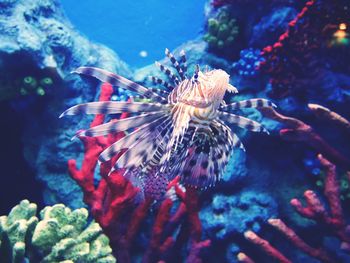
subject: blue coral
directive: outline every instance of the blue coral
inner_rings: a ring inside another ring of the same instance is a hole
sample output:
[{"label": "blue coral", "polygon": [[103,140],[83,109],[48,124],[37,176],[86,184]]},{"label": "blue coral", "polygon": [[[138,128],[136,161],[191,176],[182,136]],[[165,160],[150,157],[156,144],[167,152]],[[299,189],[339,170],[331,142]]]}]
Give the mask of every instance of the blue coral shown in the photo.
[{"label": "blue coral", "polygon": [[232,64],[232,66],[233,70],[237,72],[238,74],[242,76],[253,77],[257,76],[259,72],[258,71],[257,69],[260,63],[264,61],[264,58],[260,55],[261,51],[258,49],[249,48],[247,49],[241,50],[240,55],[240,59],[236,62]]}]

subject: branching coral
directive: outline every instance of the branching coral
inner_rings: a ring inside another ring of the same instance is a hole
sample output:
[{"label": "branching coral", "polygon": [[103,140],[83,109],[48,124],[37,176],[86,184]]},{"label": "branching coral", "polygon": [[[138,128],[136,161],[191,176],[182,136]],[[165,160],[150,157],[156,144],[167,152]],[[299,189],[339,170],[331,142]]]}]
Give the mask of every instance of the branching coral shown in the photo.
[{"label": "branching coral", "polygon": [[[155,200],[151,196],[145,195],[142,201],[138,197],[141,189],[137,188],[127,178],[123,176],[120,170],[116,170],[108,176],[111,163],[115,162],[119,156],[114,157],[111,161],[102,163],[100,167],[101,179],[95,187],[94,175],[99,154],[107,147],[123,136],[123,132],[106,136],[94,137],[78,137],[84,144],[85,152],[84,159],[80,169],[77,168],[75,160],[68,160],[68,170],[71,176],[79,185],[82,189],[84,194],[84,202],[91,207],[91,212],[96,221],[100,224],[106,235],[110,238],[112,246],[119,262],[131,262],[131,246],[142,224],[145,220]],[[187,191],[178,184],[178,178],[169,183],[167,192],[157,211],[150,238],[149,246],[144,254],[143,262],[157,262],[163,260],[167,261],[174,251],[179,251],[188,240],[189,245],[187,262],[201,262],[200,252],[211,244],[209,240],[201,241],[202,230],[198,214],[199,207],[197,194],[195,189],[187,189]],[[113,88],[110,84],[104,83],[101,88],[100,101],[109,100],[113,92]],[[95,117],[90,126],[93,127],[103,123],[105,116],[101,114]],[[122,114],[120,118],[127,116]]]},{"label": "branching coral", "polygon": [[[318,152],[322,154],[328,159],[338,165],[345,167],[346,169],[350,169],[350,160],[341,153],[331,145],[315,131],[312,127],[300,120],[291,117],[287,117],[277,112],[273,109],[265,108],[261,110],[264,116],[282,123],[287,127],[279,131],[281,138],[291,141],[299,141],[303,142],[307,144],[313,148]],[[344,118],[333,112],[325,110],[325,108],[321,106],[314,104],[309,104],[309,108],[314,112],[319,115],[321,114],[317,112],[323,111],[328,118],[347,127],[348,123]]]},{"label": "branching coral", "polygon": [[[305,207],[300,200],[296,198],[292,199],[290,203],[301,216],[315,221],[326,230],[322,238],[332,235],[338,238],[340,242],[340,248],[348,252],[350,251],[350,236],[348,231],[350,227],[345,218],[341,203],[341,186],[336,171],[336,166],[322,155],[323,154],[336,163],[348,170],[350,161],[331,146],[308,125],[299,120],[281,115],[274,110],[266,109],[262,111],[266,116],[285,124],[289,128],[280,130],[281,137],[291,140],[302,141],[307,143],[318,151],[323,153],[318,155],[319,162],[322,168],[325,172],[324,185],[324,195],[327,202],[326,206],[313,190],[307,190],[304,192],[305,202]],[[339,262],[338,257],[332,253],[325,247],[315,247],[310,245],[282,220],[271,218],[268,221],[271,226],[279,232],[296,247],[313,258],[320,260],[321,262],[332,263]],[[292,261],[281,251],[265,239],[259,236],[254,231],[246,231],[245,238],[252,243],[259,247],[267,254],[279,262],[287,263]],[[326,108],[315,104],[309,104],[309,108],[318,116],[339,124],[346,130],[348,130],[348,121],[337,113],[333,112]],[[244,253],[238,253],[238,260],[241,262],[251,263],[255,261]],[[347,172],[348,178],[349,181],[349,172]]]},{"label": "branching coral", "polygon": [[[324,194],[328,202],[329,208],[329,212],[313,190],[309,190],[305,191],[304,195],[306,202],[306,206],[303,206],[298,199],[292,199],[290,203],[301,216],[314,220],[328,229],[330,235],[336,236],[341,242],[341,248],[345,250],[349,251],[350,236],[348,231],[349,226],[345,221],[345,219],[341,205],[339,185],[337,178],[335,165],[330,162],[321,155],[317,156],[326,172]],[[312,257],[317,259],[322,262],[331,263],[339,262],[339,259],[331,253],[325,248],[320,247],[316,248],[306,243],[294,230],[289,227],[280,219],[271,219],[268,220],[269,224],[283,235],[296,247]],[[266,240],[256,234],[252,231],[247,231],[245,234],[246,239],[259,247],[267,254],[279,262],[292,262],[280,251]],[[237,256],[240,262],[254,262],[253,260],[243,253],[241,253]]]},{"label": "branching coral", "polygon": [[109,239],[103,234],[100,226],[94,222],[88,223],[88,211],[84,208],[72,211],[67,207],[61,204],[55,205],[51,207],[45,207],[40,213],[40,219],[36,216],[37,206],[24,199],[19,205],[15,206],[7,216],[0,216],[0,256],[1,262],[52,262],[92,262],[109,263],[116,262],[115,258],[111,255],[112,250],[109,246]]}]

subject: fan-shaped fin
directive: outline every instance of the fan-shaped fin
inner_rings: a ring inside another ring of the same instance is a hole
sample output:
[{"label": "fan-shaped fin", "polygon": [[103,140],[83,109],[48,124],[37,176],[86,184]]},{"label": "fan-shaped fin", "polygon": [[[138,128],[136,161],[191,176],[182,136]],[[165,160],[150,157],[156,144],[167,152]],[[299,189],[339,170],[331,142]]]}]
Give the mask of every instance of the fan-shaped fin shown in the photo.
[{"label": "fan-shaped fin", "polygon": [[137,141],[142,137],[149,134],[154,130],[157,125],[161,125],[161,123],[167,120],[169,120],[169,117],[165,117],[163,118],[157,119],[149,123],[147,123],[142,126],[131,133],[130,133],[113,144],[106,149],[100,154],[99,158],[99,162],[104,162],[110,159],[116,154],[123,149],[126,149],[130,147],[133,143]]},{"label": "fan-shaped fin", "polygon": [[169,128],[170,119],[166,119],[168,120],[162,123],[165,125],[161,126],[150,133],[144,134],[139,140],[132,145],[130,147],[127,151],[123,153],[114,165],[113,170],[121,168],[132,169],[138,167],[142,164],[146,164],[154,155],[160,145],[161,145],[164,138],[164,131],[166,132]]}]

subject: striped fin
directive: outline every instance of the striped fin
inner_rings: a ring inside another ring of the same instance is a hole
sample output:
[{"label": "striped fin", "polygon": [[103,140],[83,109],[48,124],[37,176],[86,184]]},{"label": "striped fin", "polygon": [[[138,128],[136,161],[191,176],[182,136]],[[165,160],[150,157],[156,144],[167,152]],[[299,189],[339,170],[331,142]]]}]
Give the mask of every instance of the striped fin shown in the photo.
[{"label": "striped fin", "polygon": [[167,56],[176,69],[179,74],[179,75],[182,81],[183,80],[185,79],[184,73],[179,63],[174,56],[169,50],[169,49],[166,48],[165,51],[166,56]]},{"label": "striped fin", "polygon": [[172,86],[167,82],[162,79],[159,78],[154,76],[151,76],[149,77],[151,81],[155,84],[158,84],[163,86],[169,91],[173,90],[175,88]]},{"label": "striped fin", "polygon": [[186,55],[184,50],[181,50],[180,53],[181,62],[183,71],[185,75],[186,78],[187,69],[187,65],[186,61],[187,63]]},{"label": "striped fin", "polygon": [[155,63],[157,67],[159,67],[161,71],[165,73],[177,86],[180,82],[179,80],[171,71],[171,70],[157,61]]},{"label": "striped fin", "polygon": [[268,133],[268,131],[259,123],[250,119],[237,115],[230,113],[219,111],[218,113],[218,117],[226,123],[231,124],[233,124],[245,129],[252,131],[259,132],[264,132]]},{"label": "striped fin", "polygon": [[135,168],[139,166],[143,163],[147,163],[154,155],[158,148],[158,146],[163,137],[163,131],[168,129],[169,124],[172,120],[168,119],[165,126],[159,129],[157,129],[150,133],[145,134],[142,138],[132,145],[127,151],[123,153],[114,165],[113,169],[125,168],[126,169],[131,169]]},{"label": "striped fin", "polygon": [[[195,135],[195,130],[193,127],[189,127],[187,131],[184,135],[181,141],[177,147],[173,145],[170,146],[169,144],[165,143],[166,147],[162,158],[160,161],[161,168],[159,172],[167,174],[170,180],[176,177],[181,172],[184,165],[185,158],[188,154],[188,150],[193,141],[194,133]],[[170,132],[164,137],[168,136],[164,142],[169,142]]]},{"label": "striped fin", "polygon": [[149,136],[143,136],[142,138],[137,141],[126,151],[120,156],[114,165],[111,171],[110,172],[111,174],[114,170],[121,169],[125,169],[127,170],[135,168],[141,165],[142,163],[147,161],[147,159],[152,158],[148,156],[156,149],[152,148],[155,146],[154,142],[154,138]]},{"label": "striped fin", "polygon": [[126,89],[139,94],[148,98],[150,98],[158,102],[166,102],[167,100],[163,97],[155,93],[141,85],[127,79],[123,77],[105,70],[99,68],[89,67],[80,67],[74,71],[72,72],[75,73],[82,74],[94,77],[100,80],[100,81],[109,83],[115,86],[119,86]]},{"label": "striped fin", "polygon": [[113,114],[127,112],[131,113],[136,112],[147,112],[160,111],[166,109],[165,105],[154,103],[127,102],[103,101],[93,102],[76,105],[68,109],[61,114],[59,118],[68,115],[74,115],[82,113],[89,114]]},{"label": "striped fin", "polygon": [[160,95],[164,96],[168,96],[169,94],[169,92],[163,89],[155,88],[150,88],[151,91]]},{"label": "striped fin", "polygon": [[92,137],[105,135],[109,133],[114,132],[125,131],[130,129],[135,128],[144,124],[150,122],[163,116],[165,112],[154,112],[150,113],[144,114],[141,115],[127,118],[116,121],[111,121],[107,123],[102,124],[86,130],[84,131],[78,132],[76,136],[87,136]]},{"label": "striped fin", "polygon": [[167,120],[168,118],[164,117],[166,118],[157,119],[149,123],[147,123],[142,126],[131,133],[127,135],[110,146],[101,153],[99,157],[99,162],[104,162],[109,160],[116,154],[123,149],[127,149],[128,148],[146,134],[148,134],[153,130],[155,126],[160,125],[161,122]]},{"label": "striped fin", "polygon": [[272,107],[277,107],[275,104],[270,101],[266,99],[258,98],[254,98],[256,99],[252,99],[244,100],[236,102],[222,106],[221,107],[222,110],[228,110],[228,111],[232,110],[236,110],[242,108],[253,108]]}]

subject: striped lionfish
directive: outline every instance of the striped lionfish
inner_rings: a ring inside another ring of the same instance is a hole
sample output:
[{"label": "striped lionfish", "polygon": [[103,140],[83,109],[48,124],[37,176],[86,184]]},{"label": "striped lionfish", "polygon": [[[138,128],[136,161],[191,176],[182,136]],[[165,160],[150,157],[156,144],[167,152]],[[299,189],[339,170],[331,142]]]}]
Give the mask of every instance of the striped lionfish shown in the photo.
[{"label": "striped lionfish", "polygon": [[241,108],[254,108],[275,106],[271,101],[259,98],[226,104],[223,99],[226,92],[237,93],[237,89],[229,84],[229,75],[223,70],[218,69],[202,72],[197,64],[193,76],[188,78],[185,52],[181,51],[179,61],[167,48],[165,53],[176,70],[176,76],[170,68],[157,62],[155,63],[168,78],[169,82],[156,77],[151,77],[154,83],[162,85],[164,89],[148,88],[120,76],[99,68],[89,67],[81,67],[76,69],[75,73],[91,76],[100,80],[136,93],[151,102],[123,102],[119,101],[93,102],[76,105],[63,112],[61,116],[83,113],[90,114],[114,114],[127,112],[135,115],[124,119],[109,122],[77,133],[78,136],[101,136],[112,132],[132,130],[133,131],[103,151],[99,157],[99,162],[105,162],[124,149],[125,151],[116,162],[111,171],[122,168],[127,172],[136,171],[144,178],[148,177],[150,181],[162,181],[165,175],[168,181],[179,174],[182,183],[193,187],[206,188],[215,184],[223,173],[233,148],[244,148],[242,143],[229,126],[235,125],[248,130],[258,132],[262,131],[267,132],[262,125],[257,122],[230,112]]}]

